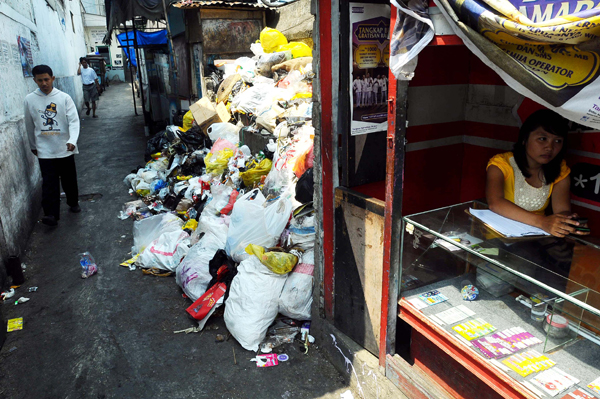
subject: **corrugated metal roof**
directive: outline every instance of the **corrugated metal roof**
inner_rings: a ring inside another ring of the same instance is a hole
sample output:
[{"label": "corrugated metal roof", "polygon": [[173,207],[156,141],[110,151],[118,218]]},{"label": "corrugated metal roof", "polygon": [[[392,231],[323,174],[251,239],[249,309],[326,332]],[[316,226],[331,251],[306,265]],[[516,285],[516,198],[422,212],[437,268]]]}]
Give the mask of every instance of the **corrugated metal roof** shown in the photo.
[{"label": "corrugated metal roof", "polygon": [[213,1],[205,0],[180,0],[179,2],[172,4],[174,6],[178,8],[185,9],[198,8],[204,6],[211,6],[242,7],[247,7],[264,8],[268,9],[271,8],[261,2],[257,1],[234,1],[212,0]]}]

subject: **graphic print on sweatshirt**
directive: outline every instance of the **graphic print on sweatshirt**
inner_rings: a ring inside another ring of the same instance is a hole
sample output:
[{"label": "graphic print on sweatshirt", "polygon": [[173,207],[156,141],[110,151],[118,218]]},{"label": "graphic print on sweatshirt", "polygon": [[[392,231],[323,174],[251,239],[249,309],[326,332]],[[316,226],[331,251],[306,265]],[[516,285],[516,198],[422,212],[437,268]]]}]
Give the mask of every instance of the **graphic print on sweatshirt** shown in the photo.
[{"label": "graphic print on sweatshirt", "polygon": [[37,111],[41,113],[40,117],[45,121],[41,124],[46,128],[41,128],[41,135],[59,135],[61,131],[58,127],[58,122],[55,118],[57,114],[57,105],[52,101],[48,106],[47,104],[45,111]]}]

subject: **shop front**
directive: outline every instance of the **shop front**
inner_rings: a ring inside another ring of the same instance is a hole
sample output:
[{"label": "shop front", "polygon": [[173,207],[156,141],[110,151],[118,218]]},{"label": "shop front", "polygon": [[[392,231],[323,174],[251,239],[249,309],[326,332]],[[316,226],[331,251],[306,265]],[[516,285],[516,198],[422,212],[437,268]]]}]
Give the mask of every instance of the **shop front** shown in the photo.
[{"label": "shop front", "polygon": [[[374,2],[355,3],[335,1],[318,3],[319,47],[319,130],[321,170],[316,176],[321,191],[315,200],[322,206],[320,244],[321,288],[315,299],[328,331],[343,334],[378,358],[380,369],[410,398],[533,398],[583,393],[594,397],[594,381],[600,376],[599,349],[600,305],[597,273],[600,255],[594,227],[600,219],[600,198],[595,190],[595,171],[600,163],[600,132],[571,120],[566,160],[571,169],[571,209],[590,220],[591,236],[507,238],[498,233],[473,215],[488,208],[485,200],[486,166],[491,156],[511,150],[524,120],[535,110],[555,103],[515,90],[513,83],[454,31],[440,9],[431,2],[429,12],[437,33],[420,53],[412,80],[397,80],[392,72],[384,82],[379,68],[389,68],[383,43],[376,35],[385,29],[385,4]],[[392,32],[397,16],[395,7],[388,7],[388,37],[395,42]],[[461,292],[465,286],[476,286],[479,294],[475,300],[465,300]],[[379,59],[369,55],[370,48],[381,50]],[[370,85],[368,97],[357,86]],[[381,101],[383,82],[387,90],[386,101]],[[339,24],[328,22],[339,13]],[[365,16],[365,10],[381,14]]]}]

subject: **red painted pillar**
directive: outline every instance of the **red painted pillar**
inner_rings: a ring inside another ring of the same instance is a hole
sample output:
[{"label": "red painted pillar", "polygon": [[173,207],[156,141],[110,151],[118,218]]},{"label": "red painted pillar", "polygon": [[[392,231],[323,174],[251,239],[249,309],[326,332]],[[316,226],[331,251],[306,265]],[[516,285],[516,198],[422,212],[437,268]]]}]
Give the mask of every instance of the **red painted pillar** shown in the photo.
[{"label": "red painted pillar", "polygon": [[332,7],[331,0],[317,1],[318,7],[317,13],[319,34],[319,73],[321,97],[321,154],[322,176],[322,199],[323,207],[322,211],[323,231],[324,298],[325,314],[328,320],[333,320],[333,292],[334,286],[333,281],[334,277],[333,264],[334,242],[334,206],[333,167],[332,106],[332,36],[331,29]]},{"label": "red painted pillar", "polygon": [[[406,110],[408,82],[402,81],[398,82],[390,70],[389,74],[388,123],[388,132],[386,140],[386,200],[384,220],[384,242],[381,309],[379,358],[380,366],[385,367],[386,363],[386,354],[392,354],[395,350],[395,339],[397,317],[398,283],[401,267],[400,262],[400,238],[402,234],[401,216],[402,212],[403,175],[405,148],[406,122]],[[397,15],[396,8],[392,6],[390,22],[390,39],[395,25]]]}]

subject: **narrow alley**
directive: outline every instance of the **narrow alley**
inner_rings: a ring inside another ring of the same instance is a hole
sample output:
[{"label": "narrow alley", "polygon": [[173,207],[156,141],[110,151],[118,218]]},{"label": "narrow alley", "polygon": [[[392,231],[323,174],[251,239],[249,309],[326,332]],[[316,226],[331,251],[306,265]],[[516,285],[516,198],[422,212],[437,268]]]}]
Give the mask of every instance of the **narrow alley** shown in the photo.
[{"label": "narrow alley", "polygon": [[[80,155],[76,156],[82,213],[70,214],[63,202],[59,225],[53,228],[37,222],[22,260],[26,265],[26,283],[18,289],[15,298],[26,296],[31,301],[15,306],[4,304],[5,319],[23,317],[24,330],[9,333],[0,354],[0,398],[247,398],[258,397],[281,398],[340,398],[340,394],[348,389],[337,371],[315,349],[304,355],[294,343],[286,346],[289,361],[272,368],[258,368],[251,360],[256,354],[245,350],[233,338],[221,343],[215,342],[216,334],[227,334],[222,316],[213,316],[202,333],[173,333],[196,325],[184,310],[190,304],[172,277],[143,276],[141,270],[132,271],[118,264],[130,257],[132,242],[132,219],[121,220],[117,217],[124,203],[131,199],[122,180],[131,170],[144,163],[145,138],[142,116],[135,116],[130,84],[114,84],[100,98],[97,120],[81,115]],[[87,250],[94,256],[99,267],[98,275],[82,280],[78,254]],[[40,287],[29,294],[28,287]]]}]

